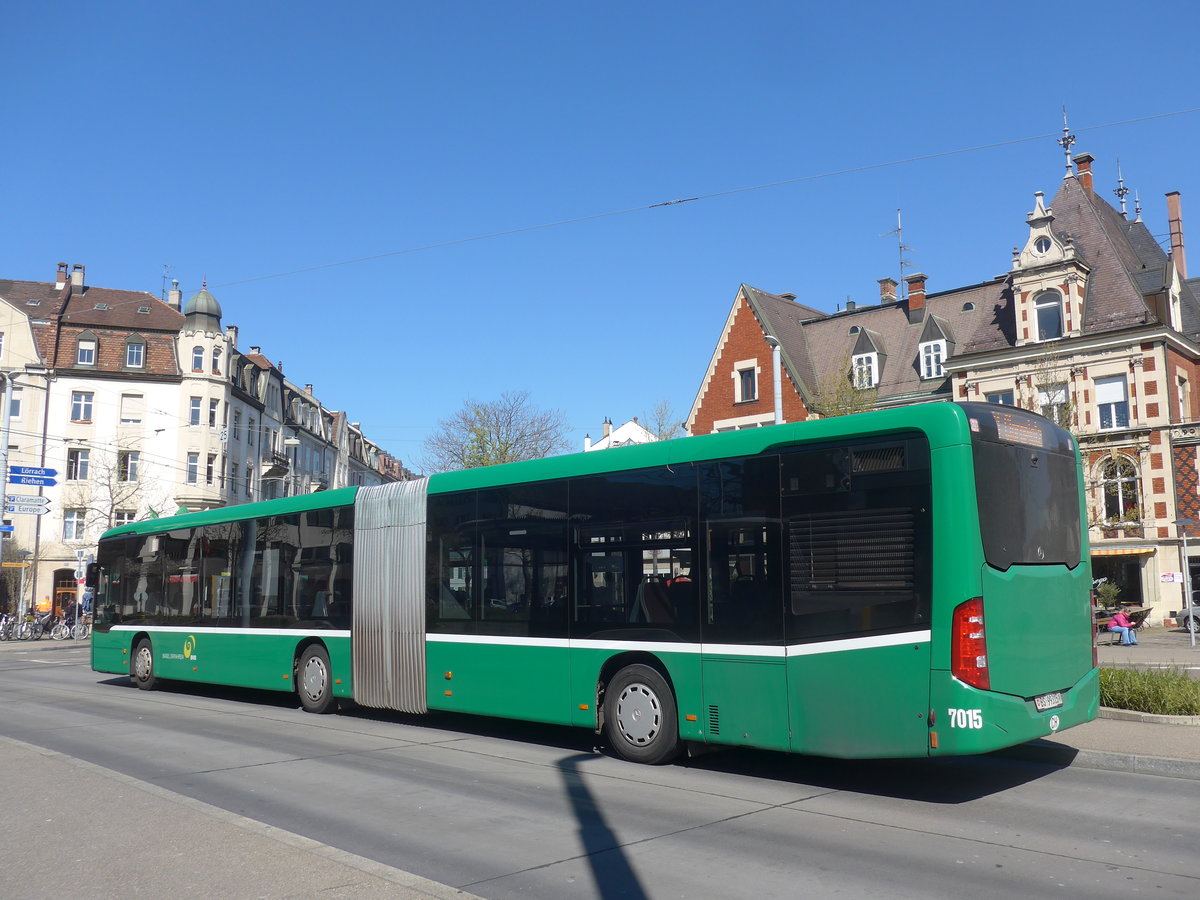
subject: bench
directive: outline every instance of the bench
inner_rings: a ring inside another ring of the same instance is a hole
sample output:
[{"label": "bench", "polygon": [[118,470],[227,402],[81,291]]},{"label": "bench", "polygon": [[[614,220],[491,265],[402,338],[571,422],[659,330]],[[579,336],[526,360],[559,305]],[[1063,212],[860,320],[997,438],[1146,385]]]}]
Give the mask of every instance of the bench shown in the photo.
[{"label": "bench", "polygon": [[[1095,615],[1096,639],[1098,644],[1100,636],[1106,634],[1110,636],[1109,645],[1120,644],[1120,635],[1116,632],[1108,632],[1108,626],[1116,610],[1109,611],[1097,609]],[[1134,630],[1141,631],[1150,612],[1150,608],[1137,608],[1124,610]]]}]

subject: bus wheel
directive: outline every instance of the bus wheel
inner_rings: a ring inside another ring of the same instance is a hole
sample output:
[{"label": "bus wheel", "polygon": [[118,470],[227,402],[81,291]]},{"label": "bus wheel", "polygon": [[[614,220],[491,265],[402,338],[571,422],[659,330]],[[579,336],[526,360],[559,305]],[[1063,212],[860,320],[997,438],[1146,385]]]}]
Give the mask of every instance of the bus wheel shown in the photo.
[{"label": "bus wheel", "polygon": [[302,706],[306,711],[319,714],[332,712],[336,707],[336,699],[333,695],[332,688],[331,668],[327,652],[322,646],[314,644],[307,647],[301,655],[298,670],[297,689]]},{"label": "bus wheel", "polygon": [[155,673],[151,640],[144,638],[136,646],[131,663],[131,678],[137,687],[144,690],[155,690],[158,685],[158,678]]},{"label": "bus wheel", "polygon": [[613,751],[628,761],[654,765],[672,761],[680,752],[676,706],[671,689],[659,672],[647,665],[631,665],[620,670],[609,683],[605,692],[604,705],[605,726]]}]

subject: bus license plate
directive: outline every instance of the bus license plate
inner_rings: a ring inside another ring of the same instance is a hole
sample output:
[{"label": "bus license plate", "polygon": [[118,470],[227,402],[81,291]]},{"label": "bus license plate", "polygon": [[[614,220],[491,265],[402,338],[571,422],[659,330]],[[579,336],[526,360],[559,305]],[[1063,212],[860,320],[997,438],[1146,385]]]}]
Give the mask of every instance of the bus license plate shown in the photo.
[{"label": "bus license plate", "polygon": [[1045,711],[1062,706],[1063,700],[1061,692],[1053,692],[1033,698],[1037,711]]}]

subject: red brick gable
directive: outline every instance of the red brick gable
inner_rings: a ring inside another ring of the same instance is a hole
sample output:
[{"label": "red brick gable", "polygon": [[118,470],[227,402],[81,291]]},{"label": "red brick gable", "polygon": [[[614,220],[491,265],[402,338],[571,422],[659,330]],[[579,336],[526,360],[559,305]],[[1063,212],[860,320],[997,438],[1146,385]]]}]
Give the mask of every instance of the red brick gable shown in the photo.
[{"label": "red brick gable", "polygon": [[[722,336],[711,370],[699,393],[691,426],[691,434],[707,434],[713,431],[715,422],[731,418],[768,414],[774,412],[774,377],[771,347],[767,344],[762,326],[744,298],[739,294],[727,330]],[[758,362],[758,397],[753,401],[735,402],[735,362],[756,358]],[[809,414],[795,384],[785,370],[782,394],[784,420],[791,422],[806,420]]]}]

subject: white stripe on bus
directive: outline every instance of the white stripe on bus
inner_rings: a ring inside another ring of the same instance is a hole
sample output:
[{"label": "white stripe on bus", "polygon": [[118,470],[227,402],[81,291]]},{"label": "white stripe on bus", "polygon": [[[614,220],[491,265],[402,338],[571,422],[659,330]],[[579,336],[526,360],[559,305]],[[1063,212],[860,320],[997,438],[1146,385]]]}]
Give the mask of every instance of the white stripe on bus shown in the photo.
[{"label": "white stripe on bus", "polygon": [[[931,641],[931,630],[849,638],[783,646],[682,642],[549,638],[432,633],[426,633],[426,642],[601,650],[636,650],[719,656],[792,657],[923,643]],[[112,625],[111,631],[147,631],[161,633],[282,636],[348,638],[351,630],[330,630],[314,631],[298,629]]]}]

